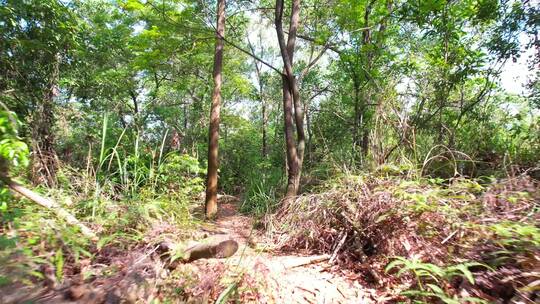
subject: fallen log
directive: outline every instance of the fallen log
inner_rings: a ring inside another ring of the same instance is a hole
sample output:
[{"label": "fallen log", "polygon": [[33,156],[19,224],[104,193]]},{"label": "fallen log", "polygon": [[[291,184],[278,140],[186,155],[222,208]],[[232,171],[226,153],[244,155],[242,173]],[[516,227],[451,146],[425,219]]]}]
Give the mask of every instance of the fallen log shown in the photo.
[{"label": "fallen log", "polygon": [[11,178],[5,176],[1,179],[7,186],[10,190],[46,208],[53,210],[57,215],[59,217],[65,220],[68,224],[72,225],[77,226],[84,235],[88,237],[93,241],[97,241],[98,238],[94,232],[89,228],[78,220],[70,213],[65,209],[55,202],[42,196],[35,192],[12,180]]},{"label": "fallen log", "polygon": [[206,258],[227,258],[233,255],[237,251],[239,246],[237,242],[233,240],[227,240],[217,243],[203,243],[197,244],[186,249],[184,255],[184,261],[191,262],[198,259]]},{"label": "fallen log", "polygon": [[[238,243],[233,240],[227,240],[223,241],[213,241],[206,243],[198,243],[186,248],[183,252],[181,262],[188,263],[199,259],[220,258],[226,258],[230,257],[235,254],[239,247]],[[164,256],[170,257],[170,252],[175,252],[174,245],[168,242],[162,242],[160,245],[160,251],[164,253]],[[174,268],[177,266],[178,260],[170,264],[170,268]]]}]

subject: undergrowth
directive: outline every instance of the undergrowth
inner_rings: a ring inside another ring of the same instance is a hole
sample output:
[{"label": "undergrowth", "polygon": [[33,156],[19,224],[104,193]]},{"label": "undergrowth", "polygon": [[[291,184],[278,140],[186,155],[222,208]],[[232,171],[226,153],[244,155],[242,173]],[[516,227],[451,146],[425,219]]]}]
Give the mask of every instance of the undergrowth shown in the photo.
[{"label": "undergrowth", "polygon": [[[95,271],[82,271],[90,264],[103,263],[132,249],[158,243],[172,232],[174,238],[181,239],[187,236],[189,231],[197,226],[197,220],[193,215],[194,205],[200,204],[199,195],[204,187],[203,175],[204,169],[194,157],[174,152],[165,153],[163,144],[144,157],[137,140],[134,147],[122,146],[123,132],[111,147],[107,145],[107,116],[103,122],[101,148],[96,159],[89,150],[86,168],[73,168],[65,164],[59,164],[58,183],[56,188],[32,187],[42,195],[52,199],[99,235],[99,240],[95,241],[81,234],[77,227],[70,225],[57,216],[52,210],[44,208],[24,198],[14,197],[4,185],[0,185],[0,286],[13,290],[13,286],[39,286],[38,282],[44,282],[53,287],[62,285],[64,281],[80,277],[85,278],[96,275]],[[10,113],[0,112],[0,158],[2,168],[10,168],[11,172],[24,170],[28,164],[28,148],[16,135],[16,118]],[[109,266],[108,276],[118,271]]]},{"label": "undergrowth", "polygon": [[337,263],[343,271],[349,271],[365,282],[384,289],[388,297],[398,300],[408,299],[413,302],[478,303],[513,300],[531,303],[540,297],[540,226],[540,189],[539,182],[525,175],[496,180],[492,178],[469,179],[465,178],[444,179],[423,177],[418,179],[414,173],[407,178],[401,170],[381,170],[373,174],[343,174],[320,185],[314,193],[306,193],[293,200],[285,200],[277,213],[268,217],[266,224],[270,235],[284,251],[303,247],[307,252],[331,254],[331,263]]}]

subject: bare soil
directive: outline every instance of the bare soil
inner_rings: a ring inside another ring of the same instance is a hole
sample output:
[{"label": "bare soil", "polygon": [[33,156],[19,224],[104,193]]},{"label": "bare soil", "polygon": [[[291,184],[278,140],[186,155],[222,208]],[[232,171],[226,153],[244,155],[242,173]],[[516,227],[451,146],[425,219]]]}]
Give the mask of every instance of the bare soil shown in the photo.
[{"label": "bare soil", "polygon": [[369,303],[374,302],[375,290],[362,287],[354,278],[350,278],[333,270],[329,262],[329,256],[293,254],[289,252],[285,254],[278,251],[271,250],[272,244],[267,244],[267,239],[260,232],[253,229],[252,218],[237,213],[235,203],[226,203],[221,205],[217,221],[212,225],[212,229],[217,232],[212,236],[220,240],[231,239],[236,240],[240,245],[237,253],[232,257],[226,260],[210,259],[199,263],[225,263],[230,266],[240,267],[244,272],[256,281],[264,283],[259,287],[259,298],[251,299],[255,302],[268,303]]}]

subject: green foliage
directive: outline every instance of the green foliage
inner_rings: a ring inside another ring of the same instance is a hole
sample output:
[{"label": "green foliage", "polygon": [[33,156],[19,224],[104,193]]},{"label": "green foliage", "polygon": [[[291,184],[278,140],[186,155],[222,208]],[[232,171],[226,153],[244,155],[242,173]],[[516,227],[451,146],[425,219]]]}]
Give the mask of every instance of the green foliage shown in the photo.
[{"label": "green foliage", "polygon": [[180,191],[188,196],[198,195],[203,189],[204,185],[204,181],[201,176],[206,173],[206,169],[200,166],[199,162],[197,159],[186,154],[181,154],[173,153],[166,156],[165,157],[163,162],[157,170],[155,178],[156,191],[162,193]]},{"label": "green foliage", "polygon": [[236,282],[231,284],[221,293],[216,301],[216,304],[223,304],[227,303],[230,297],[238,288],[238,282],[237,284]]},{"label": "green foliage", "polygon": [[[485,304],[490,303],[482,299],[473,297],[466,297],[450,296],[442,289],[438,285],[432,284],[426,284],[429,290],[425,291],[415,290],[411,290],[405,291],[401,294],[410,297],[414,299],[418,298],[423,299],[421,298],[427,299],[432,298],[437,299],[442,302],[448,304],[460,304],[465,302],[468,303],[481,303]],[[423,301],[413,300],[413,303],[426,303]]]},{"label": "green foliage", "polygon": [[55,263],[56,276],[57,280],[61,282],[63,278],[64,258],[63,252],[61,248],[58,248],[54,257],[55,262],[54,265]]},{"label": "green foliage", "polygon": [[0,258],[4,267],[0,268],[0,276],[7,278],[12,282],[20,282],[28,284],[31,277],[44,278],[40,270],[44,266],[54,268],[54,275],[59,281],[63,280],[65,266],[67,262],[78,264],[82,258],[90,258],[94,255],[89,252],[91,241],[83,236],[77,228],[58,219],[49,211],[25,200],[19,200],[11,199],[7,214],[11,213],[12,217],[6,217],[6,213],[2,212],[2,225],[0,229],[12,237],[1,237]]},{"label": "green foliage", "polygon": [[492,230],[495,235],[495,241],[499,244],[508,249],[513,251],[526,252],[530,252],[536,248],[540,248],[540,230],[537,226],[521,223],[505,222],[489,225],[489,229]]},{"label": "green foliage", "polygon": [[472,284],[474,284],[474,276],[468,267],[477,266],[481,266],[488,267],[476,262],[469,262],[450,266],[442,267],[429,263],[425,263],[417,259],[410,260],[402,257],[397,257],[385,267],[385,271],[388,272],[395,269],[399,269],[396,274],[398,277],[406,273],[412,273],[416,280],[419,290],[412,289],[401,293],[414,299],[418,298],[426,300],[432,297],[449,304],[457,304],[465,302],[463,301],[478,303],[488,303],[481,299],[469,297],[463,298],[459,298],[457,295],[451,296],[444,289],[453,277],[460,276],[464,277]]},{"label": "green foliage", "polygon": [[[11,227],[16,226],[24,212],[22,208],[18,205],[18,201],[12,197],[10,192],[0,179],[0,232],[2,232],[0,239],[0,262],[4,267],[0,268],[0,286],[19,280],[27,274],[32,274],[31,270],[27,266],[16,259],[17,255],[21,253],[28,256],[33,256],[29,250],[21,250],[18,235],[5,233]],[[0,178],[4,177],[11,172],[16,172],[17,169],[24,169],[29,162],[28,157],[29,152],[26,144],[18,137],[17,132],[20,123],[15,114],[9,111],[1,109],[0,112],[0,171],[1,169]],[[0,106],[4,106],[1,102]]]},{"label": "green foliage", "polygon": [[16,1],[9,0],[1,2],[0,11],[0,69],[5,72],[0,77],[1,99],[11,109],[26,123],[30,122],[30,114],[43,102],[43,98],[51,88],[51,80],[58,69],[64,71],[69,62],[73,62],[71,50],[79,44],[75,37],[79,28],[78,20],[72,9],[72,2],[65,4],[61,1],[55,0],[28,0]]},{"label": "green foliage", "polygon": [[[141,175],[136,194],[132,195],[131,190],[134,186],[135,180],[128,180],[126,185],[128,190],[125,201],[115,202],[105,197],[112,194],[105,191],[115,191],[103,185],[97,200],[91,201],[91,217],[98,217],[97,221],[104,225],[108,233],[116,236],[106,242],[111,242],[115,238],[140,238],[139,234],[157,222],[169,222],[181,225],[186,225],[192,222],[190,210],[204,188],[204,181],[200,176],[205,170],[201,167],[196,159],[187,155],[180,155],[176,153],[167,154],[154,173],[150,174],[151,169],[142,162],[137,166],[125,166],[124,175],[136,175],[131,170],[138,170]],[[89,202],[82,201],[83,205]],[[143,177],[141,170],[145,172]]]},{"label": "green foliage", "polygon": [[241,211],[252,213],[257,216],[263,216],[275,210],[280,196],[279,188],[282,183],[283,175],[281,171],[273,169],[271,163],[267,161],[258,164],[255,170],[249,175],[246,182],[245,199],[241,206]]},{"label": "green foliage", "polygon": [[[20,123],[15,114],[11,112],[0,110],[0,166],[1,170],[5,170],[9,168],[26,167],[29,161],[28,156],[29,153],[27,145],[17,136],[17,129]],[[4,164],[1,162],[7,162]]]},{"label": "green foliage", "polygon": [[[343,227],[345,234],[373,238],[389,227],[407,230],[427,240],[457,242],[462,230],[509,255],[526,255],[540,246],[538,226],[530,222],[531,214],[519,214],[524,223],[511,222],[497,211],[504,204],[484,205],[480,200],[489,187],[476,176],[502,177],[525,172],[534,175],[539,163],[540,125],[538,106],[538,71],[529,79],[530,97],[511,94],[499,87],[499,73],[505,70],[504,61],[525,56],[537,46],[538,8],[530,1],[472,0],[387,1],[343,0],[331,2],[301,2],[300,46],[295,48],[295,72],[305,118],[302,124],[307,135],[301,183],[302,192],[331,191],[308,217],[332,224],[320,235],[322,240],[342,222],[353,223]],[[187,227],[196,225],[191,213],[203,193],[214,43],[212,2],[167,0],[152,1],[134,0],[0,0],[0,173],[22,180],[28,175],[29,151],[45,128],[54,150],[46,152],[59,163],[56,188],[37,187],[77,217],[97,230],[101,237],[95,248],[80,232],[29,201],[15,199],[5,187],[0,187],[0,261],[9,270],[0,274],[0,285],[12,278],[36,277],[40,265],[51,266],[59,282],[82,257],[90,259],[111,246],[127,249],[144,239],[159,224]],[[281,70],[277,46],[268,44],[267,36],[274,33],[272,15],[261,12],[260,7],[272,7],[267,1],[242,1],[228,5],[221,111],[219,192],[242,196],[241,211],[261,216],[279,209],[287,172],[283,125],[282,76],[256,60],[257,72],[245,50]],[[407,292],[412,298],[453,303],[476,299],[457,299],[444,284],[457,275],[473,282],[468,263],[446,266],[399,259],[388,265],[414,275],[421,289]],[[520,190],[496,195],[505,205],[518,207],[536,200],[534,192]],[[46,99],[52,114],[42,126],[38,112]],[[319,242],[314,236],[314,224],[303,222],[309,245]],[[302,217],[312,202],[305,200],[303,204],[287,207]],[[482,217],[496,218],[497,222],[481,226]],[[336,205],[343,209],[333,212],[336,221],[325,218]],[[538,59],[533,56],[528,65],[537,67]],[[324,252],[335,250],[333,246],[321,247]],[[351,242],[344,245],[352,256]],[[353,214],[343,219],[343,212]],[[462,235],[460,241],[471,241]]]}]

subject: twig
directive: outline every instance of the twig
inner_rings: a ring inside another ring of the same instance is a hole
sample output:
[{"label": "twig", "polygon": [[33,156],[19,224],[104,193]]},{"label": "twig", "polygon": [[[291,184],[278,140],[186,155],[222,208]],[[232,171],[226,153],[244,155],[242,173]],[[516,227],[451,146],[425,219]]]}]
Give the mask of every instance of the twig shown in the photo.
[{"label": "twig", "polygon": [[137,265],[154,253],[160,246],[160,244],[158,244],[154,249],[148,252],[141,257],[134,263],[129,267],[132,269]]},{"label": "twig", "polygon": [[33,191],[14,181],[7,177],[3,177],[3,180],[11,190],[21,195],[42,206],[52,210],[60,217],[70,224],[78,227],[84,235],[95,241],[98,239],[96,235],[93,231],[78,220],[70,213],[65,209],[55,202],[46,198],[45,198]]},{"label": "twig", "polygon": [[315,296],[316,294],[317,293],[313,291],[300,286],[296,286],[297,288],[306,292],[308,292]]},{"label": "twig", "polygon": [[341,249],[345,243],[346,237],[347,239],[348,233],[347,235],[346,231],[343,237],[339,242],[331,257],[329,261],[330,265],[331,263],[332,265],[336,258],[338,253]]},{"label": "twig", "polygon": [[441,244],[444,244],[454,236],[458,231],[457,229],[456,231],[455,231],[452,233],[441,242]]},{"label": "twig", "polygon": [[321,262],[325,261],[330,259],[330,255],[326,254],[325,255],[321,255],[312,257],[308,257],[305,259],[295,264],[291,265],[285,268],[289,268],[289,269],[303,266]]}]

